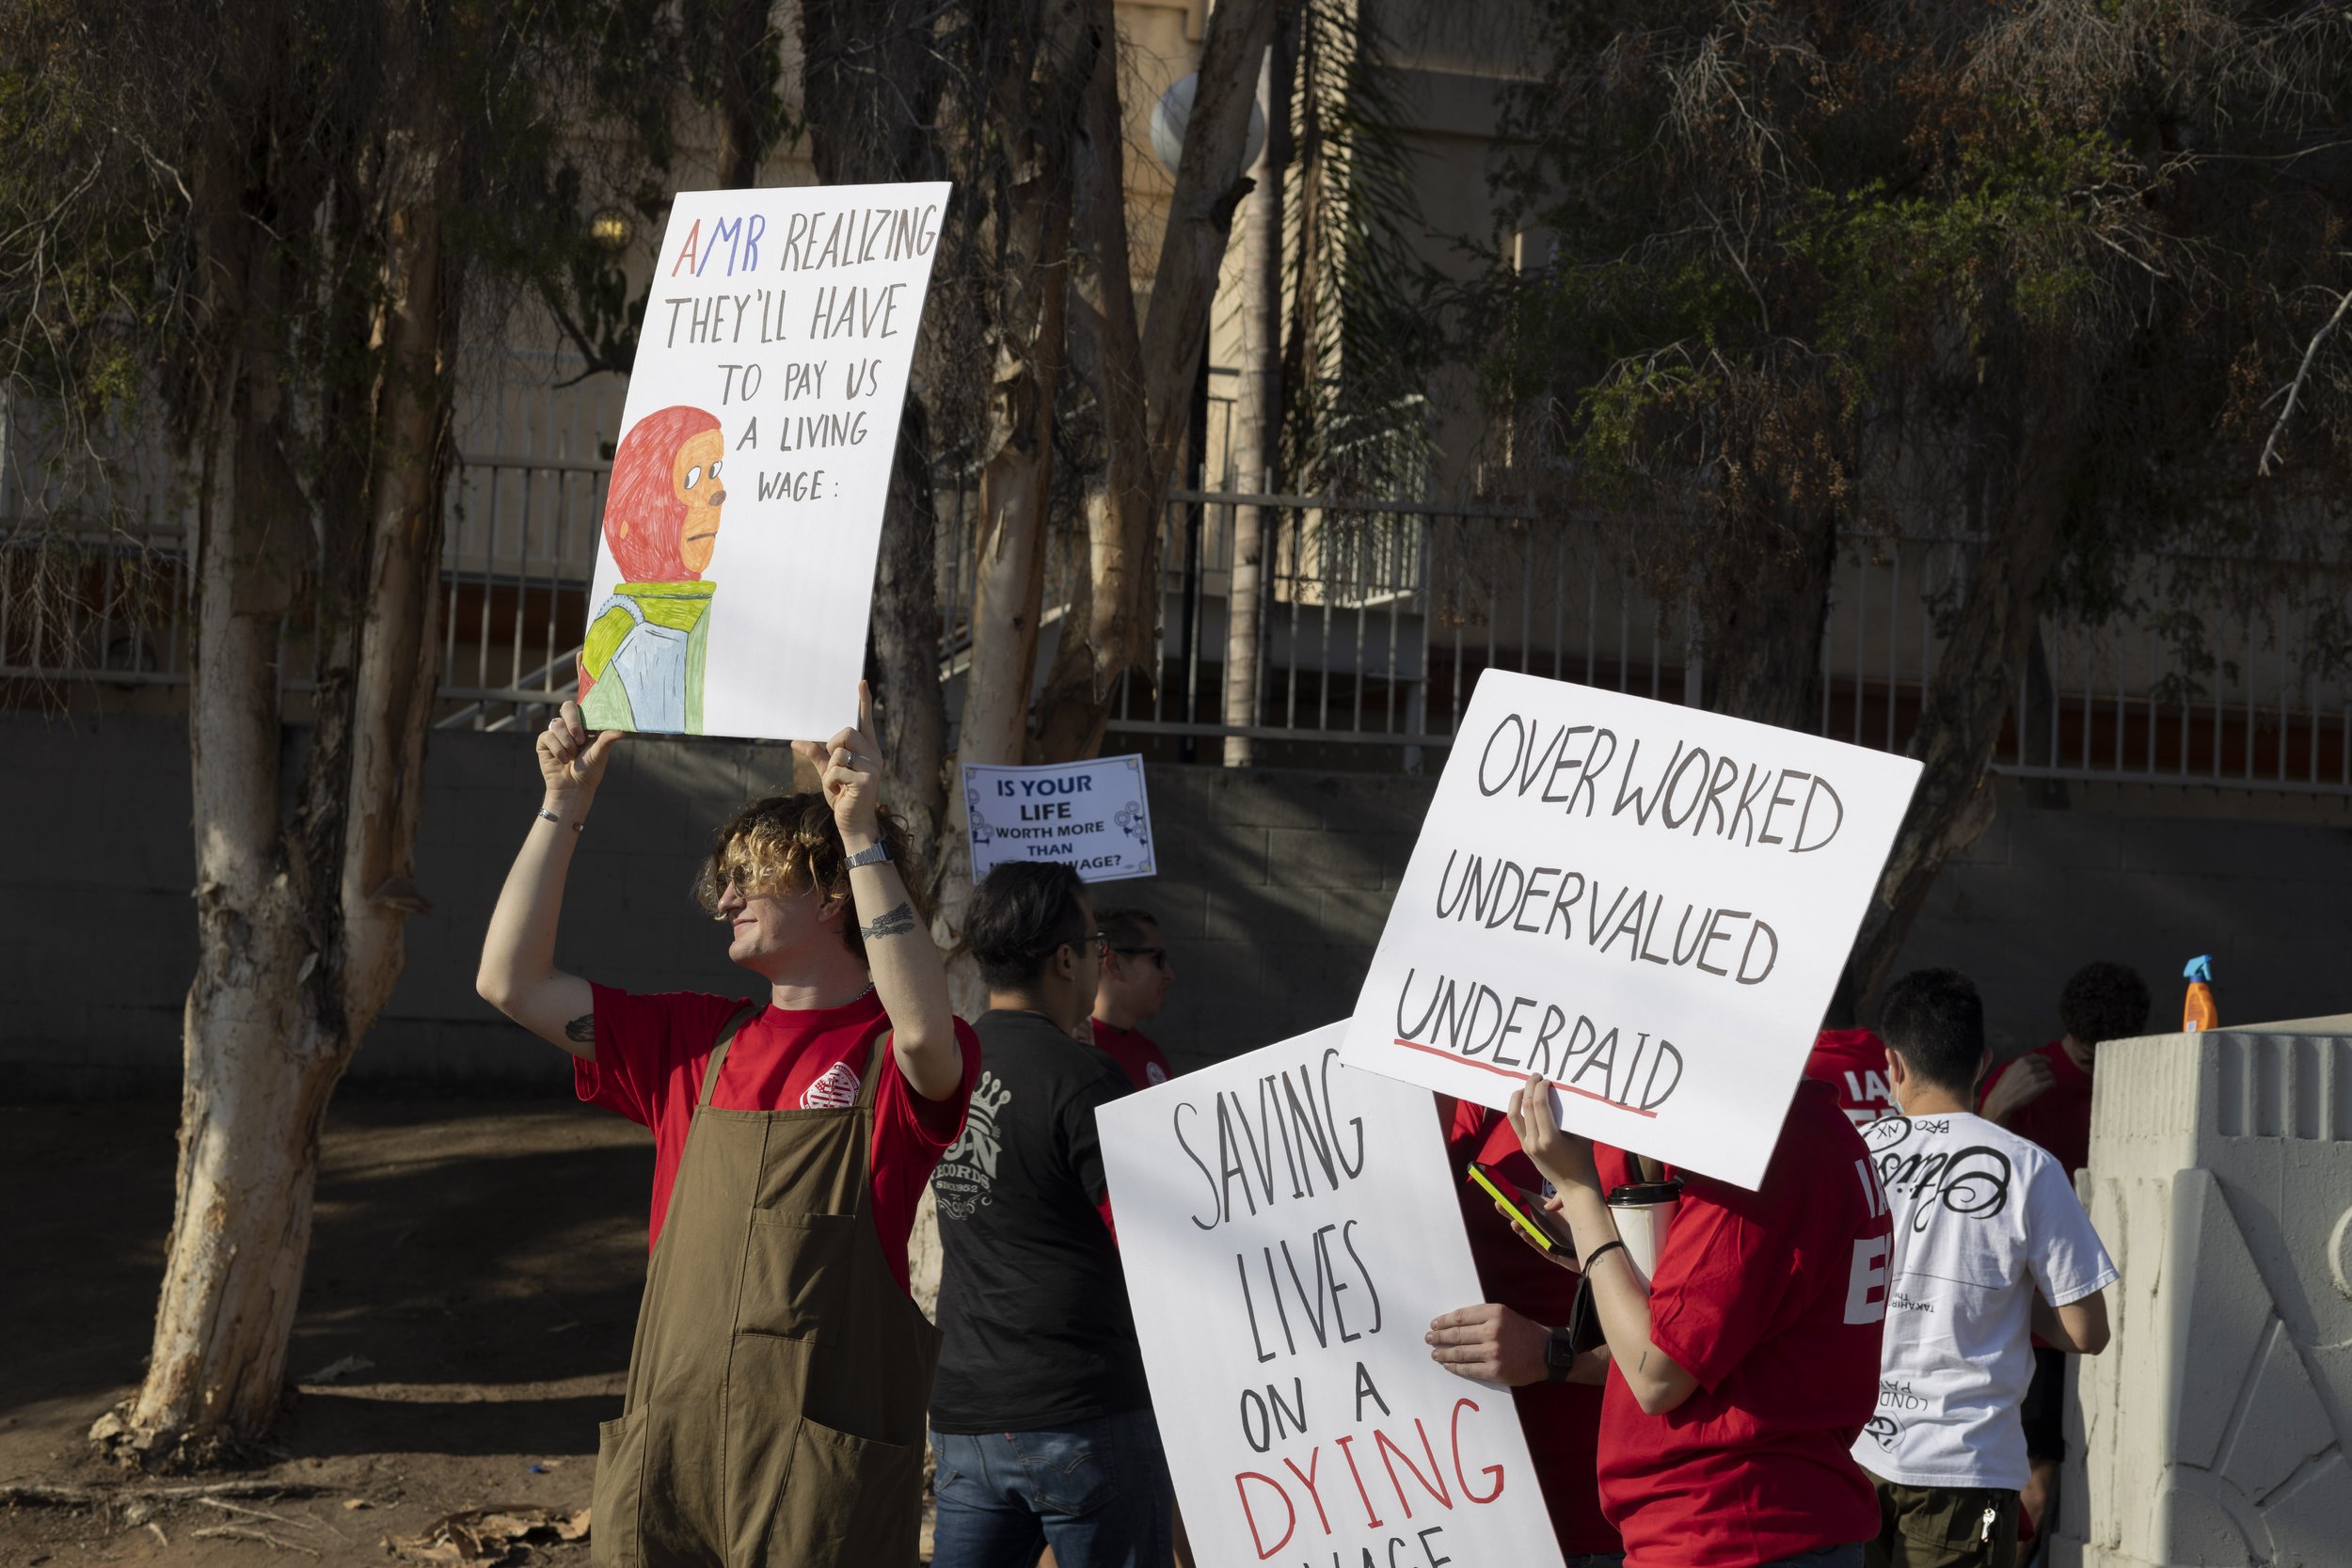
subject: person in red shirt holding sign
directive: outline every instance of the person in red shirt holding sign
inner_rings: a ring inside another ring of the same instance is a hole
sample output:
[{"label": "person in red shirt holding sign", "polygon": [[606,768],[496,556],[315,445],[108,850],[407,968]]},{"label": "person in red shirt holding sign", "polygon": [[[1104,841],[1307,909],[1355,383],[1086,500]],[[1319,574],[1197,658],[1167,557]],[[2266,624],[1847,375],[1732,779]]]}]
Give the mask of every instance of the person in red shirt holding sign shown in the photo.
[{"label": "person in red shirt holding sign", "polygon": [[1163,1051],[1139,1026],[1162,1012],[1175,975],[1164,937],[1153,915],[1140,908],[1113,908],[1099,912],[1095,919],[1104,936],[1101,968],[1090,1019],[1093,1045],[1116,1061],[1136,1090],[1167,1082],[1173,1072]]},{"label": "person in red shirt holding sign", "polygon": [[537,741],[544,803],[502,889],[485,940],[476,984],[485,1001],[574,1056],[577,1095],[649,1127],[655,1142],[648,1270],[621,1418],[601,1431],[595,1494],[599,1560],[787,1564],[914,1560],[922,1479],[922,1438],[939,1338],[908,1295],[907,1243],[916,1203],[935,1163],[960,1134],[980,1061],[977,1037],[950,1009],[945,966],[901,879],[904,834],[878,802],[882,762],[871,741],[870,698],[860,684],[860,726],[795,749],[820,766],[822,790],[750,803],[719,830],[700,880],[703,905],[729,929],[729,957],[766,983],[758,1001],[686,992],[636,996],[558,970],[553,954],[567,870],[621,731],[589,736],[578,704],[567,702]]},{"label": "person in red shirt holding sign", "polygon": [[[2095,1051],[2106,1040],[2134,1037],[2143,1031],[2152,1004],[2149,990],[2135,970],[2117,962],[2094,961],[2079,969],[2065,984],[2058,1003],[2062,1037],[1994,1069],[1979,1091],[1982,1117],[2032,1141],[2053,1156],[2069,1176],[2088,1166]],[[2065,1353],[2035,1340],[2035,1370],[2022,1410],[2031,1477],[2021,1494],[2022,1541],[2030,1543],[2039,1535],[2066,1451],[2063,1425]]]},{"label": "person in red shirt holding sign", "polygon": [[[1487,1301],[1438,1317],[1425,1337],[1435,1360],[1458,1375],[1509,1386],[1566,1568],[1604,1568],[1623,1561],[1621,1538],[1601,1510],[1595,1474],[1607,1357],[1597,1349],[1577,1358],[1566,1344],[1566,1324],[1574,1304],[1577,1277],[1522,1242],[1480,1190],[1465,1180],[1457,1187],[1474,1262]],[[1503,1114],[1476,1102],[1437,1100],[1446,1131],[1449,1168],[1459,1173],[1472,1161],[1494,1169],[1534,1202],[1544,1179],[1522,1150]]]},{"label": "person in red shirt holding sign", "polygon": [[1546,1082],[1534,1076],[1511,1100],[1510,1124],[1535,1166],[1560,1190],[1545,1208],[1563,1220],[1588,1279],[1611,1359],[1598,1441],[1601,1508],[1624,1537],[1629,1568],[1856,1568],[1880,1522],[1875,1489],[1848,1451],[1876,1406],[1891,1235],[1888,1207],[1862,1140],[1825,1083],[1801,1081],[1760,1191],[1751,1193],[1692,1171],[1668,1170],[1683,1186],[1646,1291],[1618,1235],[1601,1169],[1622,1180],[1624,1158],[1558,1128]]}]

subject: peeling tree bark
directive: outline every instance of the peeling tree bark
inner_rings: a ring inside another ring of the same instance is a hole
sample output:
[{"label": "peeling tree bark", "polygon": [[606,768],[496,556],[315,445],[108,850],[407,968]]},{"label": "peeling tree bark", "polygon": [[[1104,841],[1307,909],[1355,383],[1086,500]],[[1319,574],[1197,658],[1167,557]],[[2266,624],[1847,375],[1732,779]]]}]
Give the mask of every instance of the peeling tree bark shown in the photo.
[{"label": "peeling tree bark", "polygon": [[1044,761],[1071,760],[1097,754],[1119,675],[1145,661],[1154,621],[1158,496],[1152,470],[1141,342],[1130,273],[1123,174],[1124,150],[1115,50],[1098,51],[1074,144],[1074,208],[1067,319],[1070,369],[1092,393],[1102,419],[1106,461],[1088,479],[1084,499],[1088,570],[1074,587],[1038,716],[1036,752]]},{"label": "peeling tree bark", "polygon": [[[405,919],[423,905],[411,881],[424,739],[437,673],[434,620],[448,419],[447,322],[438,215],[447,197],[429,166],[397,170],[383,219],[384,257],[366,333],[379,367],[371,402],[364,506],[358,518],[326,516],[327,550],[316,551],[288,451],[293,416],[273,341],[279,299],[302,283],[281,253],[232,207],[213,228],[219,249],[243,256],[246,287],[212,301],[223,320],[244,323],[247,345],[229,362],[209,417],[197,548],[199,632],[189,696],[200,960],[183,1015],[185,1069],[176,1202],[148,1373],[135,1397],[94,1426],[91,1437],[120,1456],[151,1465],[202,1462],[267,1432],[278,1413],[310,1229],[320,1133],[331,1092],[400,974]],[[287,749],[300,744],[279,708],[279,636],[305,568],[340,553],[331,531],[358,525],[362,597],[320,594],[321,717],[304,752],[297,809],[280,805]]]}]

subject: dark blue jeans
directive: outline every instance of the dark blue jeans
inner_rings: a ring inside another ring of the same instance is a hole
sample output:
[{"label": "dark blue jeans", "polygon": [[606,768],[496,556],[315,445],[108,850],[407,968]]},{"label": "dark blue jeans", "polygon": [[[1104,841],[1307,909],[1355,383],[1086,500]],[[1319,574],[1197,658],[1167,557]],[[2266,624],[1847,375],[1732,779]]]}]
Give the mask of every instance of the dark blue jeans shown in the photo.
[{"label": "dark blue jeans", "polygon": [[1051,1544],[1058,1568],[1166,1568],[1172,1557],[1172,1489],[1154,1418],[1149,1409],[1085,1421],[1064,1429],[966,1435],[931,1433],[936,1460],[933,1568],[1030,1568],[1044,1545]]},{"label": "dark blue jeans", "polygon": [[1864,1558],[1863,1544],[1856,1543],[1820,1548],[1760,1566],[1760,1568],[1862,1568]]}]

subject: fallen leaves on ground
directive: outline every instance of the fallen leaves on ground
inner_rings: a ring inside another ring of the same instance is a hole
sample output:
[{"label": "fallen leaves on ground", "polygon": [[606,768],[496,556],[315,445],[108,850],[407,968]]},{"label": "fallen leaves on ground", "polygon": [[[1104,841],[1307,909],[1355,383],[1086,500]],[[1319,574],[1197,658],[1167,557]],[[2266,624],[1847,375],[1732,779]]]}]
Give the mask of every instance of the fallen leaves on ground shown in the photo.
[{"label": "fallen leaves on ground", "polygon": [[463,1510],[440,1519],[417,1537],[388,1537],[387,1544],[398,1555],[411,1561],[435,1564],[501,1565],[527,1562],[531,1547],[586,1540],[590,1525],[590,1510],[569,1512],[538,1506],[508,1504]]}]

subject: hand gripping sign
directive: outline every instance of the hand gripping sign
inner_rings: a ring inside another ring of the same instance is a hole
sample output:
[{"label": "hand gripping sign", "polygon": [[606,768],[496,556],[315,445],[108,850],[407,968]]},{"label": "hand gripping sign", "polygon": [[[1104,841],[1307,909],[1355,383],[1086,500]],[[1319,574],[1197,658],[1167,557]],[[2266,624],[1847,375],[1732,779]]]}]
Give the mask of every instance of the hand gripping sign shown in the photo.
[{"label": "hand gripping sign", "polygon": [[1563,1127],[1751,1188],[1759,1186],[1788,1102],[1921,768],[1917,762],[1790,731],[1596,689],[1490,669],[1479,678],[1345,1034],[1348,1062],[1495,1107],[1534,1071],[1549,1080]]},{"label": "hand gripping sign", "polygon": [[834,705],[862,673],[877,551],[905,388],[949,185],[930,183],[680,192],[656,261],[608,488],[579,665],[580,700],[590,727],[774,738],[822,738],[849,720]]},{"label": "hand gripping sign", "polygon": [[1509,1390],[1455,1377],[1431,1360],[1422,1336],[1434,1317],[1485,1298],[1467,1243],[1436,1112],[1428,1093],[1341,1063],[1338,1023],[1117,1101],[1097,1114],[1121,1259],[1163,1440],[1195,1559],[1203,1564],[1510,1564],[1514,1568],[1558,1568],[1561,1560]]}]

